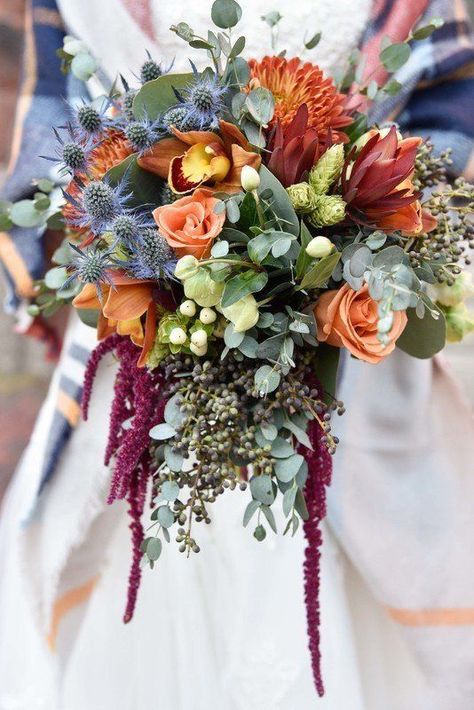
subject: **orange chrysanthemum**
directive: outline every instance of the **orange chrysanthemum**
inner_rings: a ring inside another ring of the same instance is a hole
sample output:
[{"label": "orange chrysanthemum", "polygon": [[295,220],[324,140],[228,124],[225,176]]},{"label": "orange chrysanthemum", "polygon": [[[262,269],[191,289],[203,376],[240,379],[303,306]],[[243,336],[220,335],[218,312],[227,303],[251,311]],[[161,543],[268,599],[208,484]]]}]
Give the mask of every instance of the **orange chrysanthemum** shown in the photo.
[{"label": "orange chrysanthemum", "polygon": [[333,139],[341,142],[347,140],[340,130],[351,123],[352,119],[345,109],[346,97],[338,92],[331,78],[326,78],[319,67],[310,63],[303,63],[297,57],[289,60],[275,56],[266,56],[261,61],[250,60],[249,65],[252,77],[251,86],[262,86],[269,89],[275,97],[275,112],[273,121],[279,120],[283,126],[289,124],[302,104],[307,104],[309,115],[308,125],[317,129],[319,137],[323,139],[331,128],[333,132]]},{"label": "orange chrysanthemum", "polygon": [[[106,174],[108,170],[122,162],[126,158],[134,152],[123,133],[112,128],[91,152],[89,165],[88,174],[78,176],[84,185],[91,180],[101,179]],[[76,216],[76,208],[72,203],[67,202],[63,209],[63,215],[66,223],[70,223],[74,222]],[[65,191],[73,197],[77,197],[80,191],[79,185],[73,179]],[[84,235],[89,230],[83,229],[81,230],[75,230],[78,235]]]}]

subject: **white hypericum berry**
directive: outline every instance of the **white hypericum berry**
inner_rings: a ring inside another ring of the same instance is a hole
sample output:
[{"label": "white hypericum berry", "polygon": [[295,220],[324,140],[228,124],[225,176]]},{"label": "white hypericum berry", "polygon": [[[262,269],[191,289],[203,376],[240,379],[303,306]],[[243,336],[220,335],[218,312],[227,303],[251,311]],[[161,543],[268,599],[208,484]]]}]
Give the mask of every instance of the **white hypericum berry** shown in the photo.
[{"label": "white hypericum berry", "polygon": [[196,355],[200,357],[206,355],[207,351],[207,344],[201,347],[198,346],[191,342],[190,346],[190,350]]},{"label": "white hypericum berry", "polygon": [[171,330],[169,337],[171,343],[175,345],[181,345],[185,343],[187,338],[186,332],[180,327],[176,327]]},{"label": "white hypericum berry", "polygon": [[200,312],[199,318],[202,323],[207,324],[211,324],[216,321],[217,315],[216,313],[213,309],[205,307],[207,308],[203,308]]},{"label": "white hypericum berry", "polygon": [[248,192],[251,192],[257,189],[260,185],[260,176],[256,169],[246,164],[241,171],[241,184],[243,189]]},{"label": "white hypericum berry", "polygon": [[207,347],[207,333],[203,328],[194,332],[191,336],[191,343],[195,346],[199,348]]},{"label": "white hypericum berry", "polygon": [[317,236],[310,241],[306,247],[306,252],[310,257],[315,258],[322,258],[328,256],[332,251],[334,247],[333,243],[325,236]]},{"label": "white hypericum berry", "polygon": [[189,317],[193,317],[196,313],[196,306],[195,302],[189,299],[180,304],[179,311],[185,316]]}]

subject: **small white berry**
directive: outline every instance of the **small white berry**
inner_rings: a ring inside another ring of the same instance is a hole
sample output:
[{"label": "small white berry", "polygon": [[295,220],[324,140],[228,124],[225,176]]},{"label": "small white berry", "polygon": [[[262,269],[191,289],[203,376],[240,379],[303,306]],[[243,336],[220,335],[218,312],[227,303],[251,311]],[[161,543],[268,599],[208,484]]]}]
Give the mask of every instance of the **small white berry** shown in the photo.
[{"label": "small white berry", "polygon": [[169,337],[171,343],[175,345],[181,345],[185,343],[187,338],[186,332],[180,327],[176,327],[171,330]]},{"label": "small white berry", "polygon": [[190,349],[195,355],[200,356],[204,356],[207,352],[207,344],[202,347],[200,347],[191,342],[190,347]]},{"label": "small white berry", "polygon": [[179,311],[185,316],[191,317],[195,315],[196,313],[196,306],[195,302],[189,299],[180,304]]},{"label": "small white berry", "polygon": [[191,343],[199,348],[207,347],[207,341],[208,339],[206,331],[202,329],[200,329],[191,334]]},{"label": "small white berry", "polygon": [[202,323],[207,324],[211,324],[216,321],[217,316],[216,312],[212,309],[207,307],[204,307],[200,312],[199,318]]}]

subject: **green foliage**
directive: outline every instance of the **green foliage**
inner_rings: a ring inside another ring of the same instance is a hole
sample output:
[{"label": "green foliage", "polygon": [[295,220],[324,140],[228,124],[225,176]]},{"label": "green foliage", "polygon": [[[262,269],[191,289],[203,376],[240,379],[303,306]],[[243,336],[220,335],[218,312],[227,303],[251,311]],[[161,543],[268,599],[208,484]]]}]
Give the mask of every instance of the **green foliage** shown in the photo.
[{"label": "green foliage", "polygon": [[183,73],[181,74],[166,74],[144,84],[138,91],[133,101],[133,113],[139,119],[147,118],[151,120],[155,120],[162,114],[177,103],[176,95],[174,90],[183,91],[195,78],[192,73]]},{"label": "green foliage", "polygon": [[444,347],[446,340],[446,323],[444,315],[438,307],[433,304],[433,308],[438,317],[434,317],[430,311],[426,310],[424,315],[421,319],[415,314],[415,309],[411,308],[407,310],[408,321],[406,327],[397,341],[397,347],[413,357],[424,359],[430,358],[437,353]]}]

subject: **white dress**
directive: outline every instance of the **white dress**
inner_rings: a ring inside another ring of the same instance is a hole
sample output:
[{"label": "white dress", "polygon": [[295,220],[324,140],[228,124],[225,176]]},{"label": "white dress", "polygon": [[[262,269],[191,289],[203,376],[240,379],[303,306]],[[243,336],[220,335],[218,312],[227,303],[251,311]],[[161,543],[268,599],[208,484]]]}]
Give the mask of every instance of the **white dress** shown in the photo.
[{"label": "white dress", "polygon": [[[4,504],[0,532],[0,710],[311,710],[434,710],[425,683],[395,627],[374,601],[343,553],[329,527],[324,527],[325,539],[322,558],[322,664],[326,695],[318,700],[313,684],[307,643],[302,574],[304,537],[269,536],[259,544],[241,524],[246,494],[226,494],[216,503],[211,525],[199,529],[200,553],[187,560],[172,546],[164,552],[154,571],[145,570],[134,620],[126,626],[121,624],[130,556],[127,514],[119,503],[108,509],[103,505],[109,474],[102,465],[115,366],[110,360],[101,365],[88,423],[81,422],[67,445],[40,507],[31,518],[45,428],[56,398],[58,373],[31,441]],[[70,30],[96,48],[107,71],[136,69],[147,47],[157,56],[160,47],[168,57],[185,53],[187,48],[166,31],[170,25],[184,19],[197,30],[206,26],[211,0],[194,3],[151,3],[155,37],[147,38],[126,12],[126,1],[60,0],[59,5]],[[304,32],[324,31],[320,46],[307,57],[329,68],[355,45],[368,16],[370,0],[299,0],[297,6],[288,0],[268,4],[263,0],[241,1],[244,8],[243,31],[248,37],[248,56],[259,56],[269,51],[267,30],[258,18],[274,8],[284,15],[280,39],[291,55],[299,52]],[[74,587],[74,576],[96,556],[97,576],[75,593],[79,600],[65,593],[58,611],[54,604],[59,586]],[[73,318],[71,330],[87,341],[94,335]],[[64,359],[59,369],[69,367]]]}]

